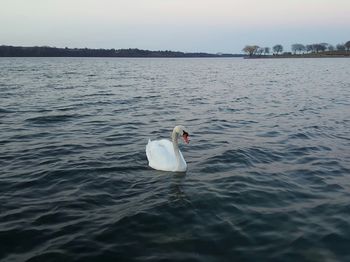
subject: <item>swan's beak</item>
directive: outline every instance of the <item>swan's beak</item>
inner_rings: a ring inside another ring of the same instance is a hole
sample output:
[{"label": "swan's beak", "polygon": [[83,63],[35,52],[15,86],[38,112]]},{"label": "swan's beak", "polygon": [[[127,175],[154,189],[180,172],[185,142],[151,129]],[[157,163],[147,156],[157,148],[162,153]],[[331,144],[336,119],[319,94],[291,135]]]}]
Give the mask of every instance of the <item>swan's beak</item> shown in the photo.
[{"label": "swan's beak", "polygon": [[190,140],[189,141],[189,137],[188,133],[184,133],[183,136],[182,136],[185,143],[188,144]]}]

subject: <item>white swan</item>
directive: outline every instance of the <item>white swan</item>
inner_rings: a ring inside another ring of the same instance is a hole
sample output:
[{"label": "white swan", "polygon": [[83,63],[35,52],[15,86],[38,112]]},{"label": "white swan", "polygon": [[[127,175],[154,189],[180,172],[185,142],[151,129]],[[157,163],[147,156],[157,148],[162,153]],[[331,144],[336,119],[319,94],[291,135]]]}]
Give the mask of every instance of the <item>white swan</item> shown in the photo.
[{"label": "white swan", "polygon": [[174,128],[172,134],[172,142],[166,139],[156,140],[153,141],[149,140],[146,146],[146,154],[149,162],[149,166],[157,170],[177,172],[185,172],[187,168],[186,162],[180,150],[179,151],[178,140],[179,136],[182,136],[183,139],[188,145],[189,141],[189,134],[186,130],[184,126],[179,125]]}]

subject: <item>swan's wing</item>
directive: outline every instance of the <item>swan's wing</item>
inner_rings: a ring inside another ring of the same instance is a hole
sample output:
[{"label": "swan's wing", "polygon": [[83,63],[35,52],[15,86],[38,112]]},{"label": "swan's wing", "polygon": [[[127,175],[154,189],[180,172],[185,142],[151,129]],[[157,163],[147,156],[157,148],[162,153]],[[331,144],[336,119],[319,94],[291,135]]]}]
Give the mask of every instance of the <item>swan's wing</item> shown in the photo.
[{"label": "swan's wing", "polygon": [[181,151],[179,150],[180,157],[180,161],[178,171],[186,171],[187,169],[187,164],[185,160]]},{"label": "swan's wing", "polygon": [[177,165],[176,158],[173,147],[172,143],[168,140],[164,139],[161,140],[149,141],[146,147],[146,154],[149,162],[149,166],[153,168],[158,170],[171,171],[175,169]]}]

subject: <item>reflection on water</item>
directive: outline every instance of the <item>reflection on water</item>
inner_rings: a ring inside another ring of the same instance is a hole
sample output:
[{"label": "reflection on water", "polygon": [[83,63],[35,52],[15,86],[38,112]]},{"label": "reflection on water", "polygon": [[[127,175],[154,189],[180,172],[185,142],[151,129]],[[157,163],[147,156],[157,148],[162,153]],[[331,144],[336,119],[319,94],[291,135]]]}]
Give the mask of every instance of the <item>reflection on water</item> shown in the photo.
[{"label": "reflection on water", "polygon": [[186,178],[186,173],[175,173],[177,174],[173,175],[172,180],[169,186],[169,191],[170,189],[169,196],[169,202],[172,203],[179,205],[185,205],[190,203],[190,199],[187,196],[185,192],[184,186],[184,182]]}]

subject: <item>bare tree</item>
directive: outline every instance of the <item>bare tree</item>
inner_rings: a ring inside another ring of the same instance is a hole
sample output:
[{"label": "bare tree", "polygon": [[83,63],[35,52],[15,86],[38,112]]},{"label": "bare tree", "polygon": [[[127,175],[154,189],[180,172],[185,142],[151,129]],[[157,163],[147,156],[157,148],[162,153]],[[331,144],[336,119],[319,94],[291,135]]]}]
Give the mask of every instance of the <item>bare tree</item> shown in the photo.
[{"label": "bare tree", "polygon": [[300,44],[293,44],[291,47],[292,52],[293,52],[295,55],[298,49],[298,45]]},{"label": "bare tree", "polygon": [[327,50],[328,46],[328,44],[326,43],[320,43],[319,46],[319,51],[323,52]]},{"label": "bare tree", "polygon": [[295,54],[298,52],[302,53],[300,52],[305,51],[305,46],[301,44],[293,44],[291,47],[291,49],[294,53]]},{"label": "bare tree", "polygon": [[258,50],[259,46],[255,45],[247,45],[241,50],[243,51],[249,55],[250,57],[256,54],[257,50]]},{"label": "bare tree", "polygon": [[337,44],[336,47],[337,50],[340,51],[345,51],[345,49],[346,49],[344,44]]},{"label": "bare tree", "polygon": [[344,45],[347,51],[350,51],[350,41],[347,41]]},{"label": "bare tree", "polygon": [[269,47],[265,47],[264,50],[264,55],[266,55],[270,53],[270,48]]},{"label": "bare tree", "polygon": [[313,52],[314,51],[313,46],[314,45],[309,44],[311,45],[306,45],[306,51],[309,52]]},{"label": "bare tree", "polygon": [[325,51],[329,49],[330,44],[326,43],[321,43],[319,44],[323,46],[322,50],[323,49],[322,51]]},{"label": "bare tree", "polygon": [[293,44],[291,47],[292,52],[293,52],[295,55],[298,49],[298,45],[300,44]]},{"label": "bare tree", "polygon": [[259,55],[262,55],[263,51],[264,53],[264,48],[260,47],[259,47],[257,51],[258,56]]},{"label": "bare tree", "polygon": [[283,46],[279,44],[278,44],[273,47],[273,51],[278,55],[278,54],[283,52]]},{"label": "bare tree", "polygon": [[313,44],[312,43],[313,51],[317,53],[322,52],[326,50],[326,46],[322,44]]}]

